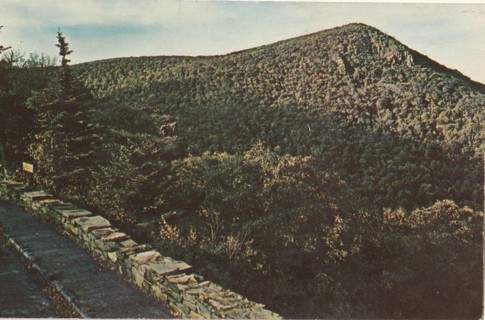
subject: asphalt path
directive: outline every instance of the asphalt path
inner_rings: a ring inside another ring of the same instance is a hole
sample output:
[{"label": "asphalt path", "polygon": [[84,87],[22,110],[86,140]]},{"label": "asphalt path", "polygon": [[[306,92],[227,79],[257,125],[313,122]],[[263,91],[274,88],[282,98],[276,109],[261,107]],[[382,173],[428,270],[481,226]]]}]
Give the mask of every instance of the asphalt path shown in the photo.
[{"label": "asphalt path", "polygon": [[[167,308],[159,302],[124,280],[117,272],[100,267],[90,256],[87,252],[70,239],[62,235],[51,225],[42,221],[35,216],[6,201],[0,200],[0,233],[12,242],[23,255],[28,257],[45,273],[44,278],[58,286],[70,297],[83,316],[91,318],[172,318]],[[0,290],[4,296],[9,294],[6,289],[0,276]],[[28,317],[41,317],[45,314],[33,314]],[[0,310],[7,310],[7,306],[0,306]]]},{"label": "asphalt path", "polygon": [[3,238],[0,238],[0,318],[9,317],[21,318],[32,317],[57,317],[54,305],[43,290],[43,284],[38,277],[26,270],[20,258],[21,257],[12,246],[7,245]]}]

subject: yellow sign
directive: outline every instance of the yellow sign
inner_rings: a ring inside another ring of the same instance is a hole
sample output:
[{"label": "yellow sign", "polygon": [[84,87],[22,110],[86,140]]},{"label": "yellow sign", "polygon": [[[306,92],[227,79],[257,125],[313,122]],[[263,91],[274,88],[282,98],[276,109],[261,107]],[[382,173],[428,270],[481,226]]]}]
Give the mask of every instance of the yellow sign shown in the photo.
[{"label": "yellow sign", "polygon": [[29,164],[29,163],[24,162],[22,163],[23,169],[23,171],[31,173],[34,173],[34,168],[33,164]]}]

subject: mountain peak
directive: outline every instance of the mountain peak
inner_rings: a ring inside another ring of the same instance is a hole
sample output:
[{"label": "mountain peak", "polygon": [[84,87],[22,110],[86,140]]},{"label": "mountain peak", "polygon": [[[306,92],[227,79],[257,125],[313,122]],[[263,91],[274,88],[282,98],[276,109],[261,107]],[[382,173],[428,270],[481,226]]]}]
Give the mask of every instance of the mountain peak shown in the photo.
[{"label": "mountain peak", "polygon": [[280,51],[291,47],[295,50],[299,50],[312,57],[315,53],[319,54],[318,60],[326,56],[339,65],[340,74],[343,75],[369,64],[374,64],[373,71],[385,68],[397,69],[399,65],[406,68],[424,68],[434,72],[447,75],[464,82],[481,92],[485,94],[485,85],[473,81],[468,77],[456,70],[451,69],[433,60],[427,56],[407,46],[388,34],[375,27],[362,23],[355,22],[286,40],[273,44],[249,50],[250,51],[264,49]]}]

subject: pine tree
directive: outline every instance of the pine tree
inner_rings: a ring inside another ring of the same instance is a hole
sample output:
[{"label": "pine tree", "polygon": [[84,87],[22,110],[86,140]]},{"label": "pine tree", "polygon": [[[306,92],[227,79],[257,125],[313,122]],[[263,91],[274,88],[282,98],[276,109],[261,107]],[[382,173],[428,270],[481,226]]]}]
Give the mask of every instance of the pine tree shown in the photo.
[{"label": "pine tree", "polygon": [[[8,71],[4,62],[0,57],[0,114],[4,114],[3,110],[6,105],[5,104],[6,93],[8,85]],[[5,117],[6,116],[2,116],[2,120],[0,122],[2,129],[0,133],[0,172],[4,175],[6,174],[6,170],[5,147],[5,136],[4,132],[6,125],[3,124]],[[7,50],[11,47],[6,47],[0,44],[0,55]],[[4,28],[0,25],[0,29]]]},{"label": "pine tree", "polygon": [[61,57],[60,82],[62,96],[63,95],[66,97],[74,94],[74,84],[72,79],[69,65],[68,64],[72,61],[66,57],[74,51],[69,49],[69,44],[66,40],[65,35],[64,37],[58,28],[57,37],[58,42],[55,46],[59,48],[59,54]]},{"label": "pine tree", "polygon": [[62,58],[61,63],[62,67],[67,67],[69,62],[72,62],[66,57],[69,55],[74,51],[69,49],[69,43],[66,42],[65,38],[60,31],[60,29],[59,28],[57,34],[58,44],[55,46],[59,48],[59,54]]},{"label": "pine tree", "polygon": [[49,84],[48,88],[34,95],[29,102],[30,106],[38,111],[37,123],[38,129],[35,142],[30,146],[30,153],[37,165],[38,171],[35,176],[38,183],[57,192],[80,192],[89,182],[91,174],[90,168],[96,158],[96,146],[99,142],[96,127],[90,123],[90,114],[94,106],[94,100],[84,87],[72,77],[67,56],[72,53],[65,38],[59,30],[57,34],[59,53],[62,58],[58,76]]}]

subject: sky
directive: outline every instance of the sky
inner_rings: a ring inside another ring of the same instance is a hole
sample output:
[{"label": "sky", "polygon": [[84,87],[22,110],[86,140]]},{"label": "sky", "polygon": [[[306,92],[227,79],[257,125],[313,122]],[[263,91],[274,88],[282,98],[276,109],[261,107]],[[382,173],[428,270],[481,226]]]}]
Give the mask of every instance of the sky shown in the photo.
[{"label": "sky", "polygon": [[453,69],[457,69],[474,80],[485,84],[485,0],[466,4],[440,3],[402,3],[363,2],[280,1],[145,0],[0,0],[0,25],[4,26],[0,34],[0,44],[7,45],[25,52],[42,52],[53,56],[57,55],[56,32],[60,28],[74,52],[69,58],[75,63],[117,57],[163,55],[219,55],[267,44],[354,22],[361,22],[371,25],[392,36],[406,45]]}]

